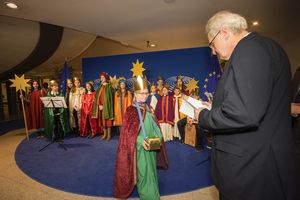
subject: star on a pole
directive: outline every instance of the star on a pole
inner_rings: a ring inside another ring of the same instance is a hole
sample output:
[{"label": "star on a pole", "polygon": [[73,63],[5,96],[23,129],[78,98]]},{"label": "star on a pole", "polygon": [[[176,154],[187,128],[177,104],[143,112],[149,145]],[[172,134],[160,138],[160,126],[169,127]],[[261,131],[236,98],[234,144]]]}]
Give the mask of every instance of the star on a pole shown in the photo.
[{"label": "star on a pole", "polygon": [[29,80],[31,79],[25,79],[24,77],[24,73],[23,75],[19,77],[15,74],[15,79],[9,79],[13,84],[9,86],[12,87],[16,87],[16,91],[17,91],[21,90],[26,91],[26,87],[30,87],[30,86],[27,82],[31,81]]},{"label": "star on a pole", "polygon": [[115,74],[112,78],[110,75],[110,83],[111,83],[113,88],[116,89],[118,86],[119,79],[116,78],[116,76]]},{"label": "star on a pole", "polygon": [[197,85],[199,81],[194,80],[196,79],[191,79],[191,81],[190,79],[186,85],[187,89],[186,87],[186,91],[192,92],[194,90],[200,87],[197,86]]},{"label": "star on a pole", "polygon": [[145,62],[141,62],[141,64],[138,59],[137,59],[136,63],[131,63],[133,64],[133,68],[131,70],[133,73],[133,77],[136,76],[136,77],[140,76],[143,77],[143,71],[145,71],[144,67],[143,69],[143,63]]}]

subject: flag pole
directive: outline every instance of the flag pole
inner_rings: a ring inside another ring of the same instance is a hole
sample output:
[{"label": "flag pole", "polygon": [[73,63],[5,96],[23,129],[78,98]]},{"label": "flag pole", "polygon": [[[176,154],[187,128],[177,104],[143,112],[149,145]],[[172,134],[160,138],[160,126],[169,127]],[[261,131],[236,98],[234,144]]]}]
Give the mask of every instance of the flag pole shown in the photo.
[{"label": "flag pole", "polygon": [[25,110],[24,103],[24,97],[22,93],[22,89],[20,92],[20,96],[22,105],[23,115],[25,126],[26,136],[27,140],[29,140],[29,136],[28,131],[27,122]]},{"label": "flag pole", "polygon": [[31,80],[29,79],[25,79],[24,74],[19,77],[15,74],[15,79],[9,79],[13,84],[9,86],[12,87],[16,87],[16,94],[19,90],[20,92],[20,96],[22,105],[23,115],[25,126],[27,140],[29,140],[29,136],[28,132],[27,121],[25,112],[24,101],[23,90],[25,93],[25,88],[31,86],[26,83]]}]

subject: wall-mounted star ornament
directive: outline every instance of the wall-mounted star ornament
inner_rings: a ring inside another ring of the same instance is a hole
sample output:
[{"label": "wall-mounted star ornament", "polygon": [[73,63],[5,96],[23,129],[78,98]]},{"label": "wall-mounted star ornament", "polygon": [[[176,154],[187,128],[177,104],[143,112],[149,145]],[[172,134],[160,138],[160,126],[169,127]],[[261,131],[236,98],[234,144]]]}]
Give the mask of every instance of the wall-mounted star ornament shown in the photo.
[{"label": "wall-mounted star ornament", "polygon": [[197,85],[199,81],[197,81],[193,78],[194,79],[189,80],[187,84],[186,85],[187,89],[186,87],[186,91],[192,92],[194,90],[200,87],[197,86]]},{"label": "wall-mounted star ornament", "polygon": [[133,68],[131,70],[133,73],[133,77],[136,76],[136,77],[140,76],[143,77],[143,71],[145,71],[145,69],[143,67],[144,62],[142,62],[140,63],[138,59],[137,59],[136,63],[131,63],[133,64]]},{"label": "wall-mounted star ornament", "polygon": [[25,79],[24,74],[23,75],[19,77],[15,74],[15,79],[9,79],[13,84],[9,86],[12,87],[16,87],[16,92],[20,91],[20,96],[22,105],[25,128],[27,140],[29,140],[28,130],[27,125],[26,117],[24,105],[24,98],[22,92],[22,91],[26,92],[26,87],[30,87],[30,86],[27,82],[31,81],[29,80],[31,79]]}]

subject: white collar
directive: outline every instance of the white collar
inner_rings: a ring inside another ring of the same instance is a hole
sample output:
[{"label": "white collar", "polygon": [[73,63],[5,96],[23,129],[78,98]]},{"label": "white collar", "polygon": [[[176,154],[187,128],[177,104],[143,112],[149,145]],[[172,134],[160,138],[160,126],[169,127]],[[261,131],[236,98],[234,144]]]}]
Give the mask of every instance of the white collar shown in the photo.
[{"label": "white collar", "polygon": [[50,91],[51,95],[55,95],[55,97],[58,93],[59,95],[59,92],[55,92],[51,91],[51,93]]}]

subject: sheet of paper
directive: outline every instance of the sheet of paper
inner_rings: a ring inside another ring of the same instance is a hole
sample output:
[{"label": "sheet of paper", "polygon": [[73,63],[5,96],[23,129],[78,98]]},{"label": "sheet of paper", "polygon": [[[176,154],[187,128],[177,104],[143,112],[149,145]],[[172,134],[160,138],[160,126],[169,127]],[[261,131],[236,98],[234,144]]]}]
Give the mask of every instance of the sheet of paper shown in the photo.
[{"label": "sheet of paper", "polygon": [[189,98],[187,100],[183,99],[182,102],[181,106],[179,111],[184,114],[194,119],[195,115],[194,117],[194,110],[200,108],[205,108],[209,110],[210,110],[210,108],[202,103],[202,101],[195,99],[191,97],[187,97]]},{"label": "sheet of paper", "polygon": [[[62,108],[67,108],[67,107],[64,97],[60,96],[56,96],[58,97],[40,97],[40,98],[44,104],[44,106],[49,108],[53,108],[53,107],[59,108],[64,107]],[[53,105],[54,103],[54,106]]]},{"label": "sheet of paper", "polygon": [[185,100],[183,98],[182,103],[183,104],[181,104],[179,112],[180,112],[192,118],[194,118],[194,107],[189,103]]},{"label": "sheet of paper", "polygon": [[51,102],[51,97],[40,97],[40,98],[43,103],[45,107],[52,108],[53,106]]},{"label": "sheet of paper", "polygon": [[63,96],[55,96],[57,97],[52,97],[52,99],[54,103],[55,107],[60,107],[67,108],[67,106],[65,100]]},{"label": "sheet of paper", "polygon": [[188,104],[189,103],[194,107],[198,109],[199,108],[203,108],[210,109],[210,108],[202,103],[202,101],[196,99],[191,97],[188,97],[187,102],[188,100]]}]

